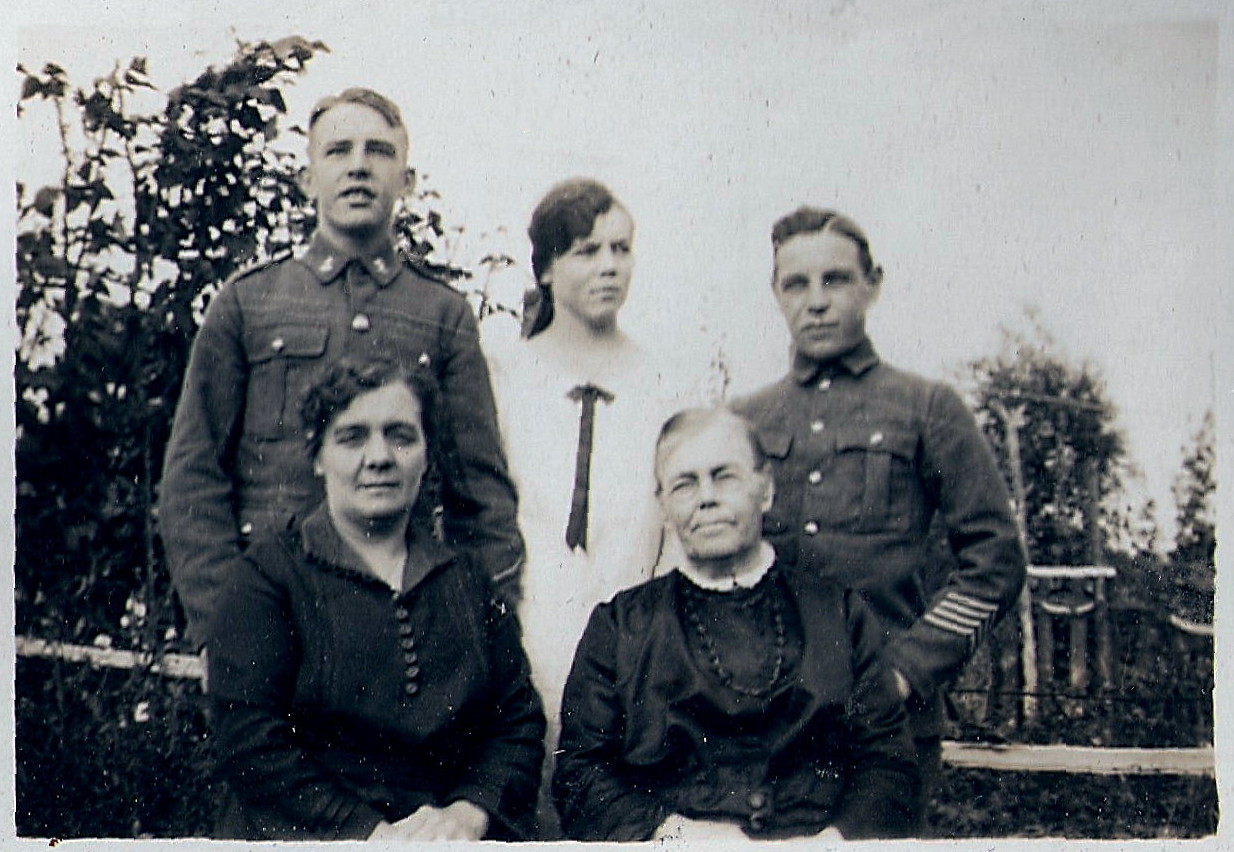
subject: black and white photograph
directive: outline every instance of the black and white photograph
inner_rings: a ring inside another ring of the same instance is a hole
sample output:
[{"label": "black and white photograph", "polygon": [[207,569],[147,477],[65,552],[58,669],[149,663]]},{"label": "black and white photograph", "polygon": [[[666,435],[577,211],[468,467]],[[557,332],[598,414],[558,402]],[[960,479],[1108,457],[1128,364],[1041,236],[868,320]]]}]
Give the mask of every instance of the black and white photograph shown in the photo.
[{"label": "black and white photograph", "polygon": [[653,844],[680,849],[789,843],[827,850],[855,841],[1179,846],[1218,848],[1228,839],[1229,675],[1219,653],[1234,613],[1219,573],[1233,477],[1234,10],[1215,0],[981,2],[977,0],[367,1],[345,4],[51,0],[5,14],[13,97],[3,155],[13,186],[10,441],[12,606],[0,607],[11,629],[2,841],[33,850],[75,841],[327,841]]}]

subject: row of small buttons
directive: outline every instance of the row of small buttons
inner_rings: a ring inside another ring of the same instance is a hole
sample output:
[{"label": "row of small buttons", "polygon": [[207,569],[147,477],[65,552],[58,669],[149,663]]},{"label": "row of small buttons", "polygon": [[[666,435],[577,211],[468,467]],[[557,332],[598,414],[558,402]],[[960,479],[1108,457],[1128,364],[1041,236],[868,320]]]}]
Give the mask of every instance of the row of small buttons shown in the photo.
[{"label": "row of small buttons", "polygon": [[404,692],[409,696],[414,696],[420,689],[418,681],[420,670],[413,627],[410,622],[411,616],[410,611],[405,607],[400,605],[395,608],[395,615],[398,622],[399,643],[403,653],[403,657],[406,664],[405,671],[406,681],[404,685]]}]

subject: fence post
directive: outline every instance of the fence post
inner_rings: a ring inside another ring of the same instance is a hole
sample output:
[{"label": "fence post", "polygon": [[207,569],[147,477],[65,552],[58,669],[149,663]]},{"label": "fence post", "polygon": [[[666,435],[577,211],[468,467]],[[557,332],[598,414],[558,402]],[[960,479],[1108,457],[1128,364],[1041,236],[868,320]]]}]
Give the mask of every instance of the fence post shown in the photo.
[{"label": "fence post", "polygon": [[[1026,407],[1022,404],[1010,410],[999,399],[991,399],[988,406],[1003,422],[1007,441],[1014,502],[1019,537],[1024,553],[1028,553],[1026,506],[1026,493],[1021,466],[1019,435],[1019,430],[1026,422]],[[1025,721],[1035,720],[1037,713],[1038,665],[1032,609],[1032,599],[1029,582],[1026,578],[1017,603],[1021,640],[1020,668],[1024,694],[1021,705],[1021,711]]]}]

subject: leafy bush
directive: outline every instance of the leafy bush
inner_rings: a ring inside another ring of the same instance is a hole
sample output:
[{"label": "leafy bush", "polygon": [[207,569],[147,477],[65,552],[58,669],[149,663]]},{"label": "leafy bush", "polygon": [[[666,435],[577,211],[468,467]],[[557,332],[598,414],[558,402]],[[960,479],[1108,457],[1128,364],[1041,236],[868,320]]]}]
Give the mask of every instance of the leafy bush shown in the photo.
[{"label": "leafy bush", "polygon": [[1218,812],[1215,780],[1210,777],[1165,776],[1103,776],[1040,772],[1003,772],[945,767],[931,815],[931,833],[937,837],[1041,837],[1119,839],[1142,838],[1195,838],[1216,833]]},{"label": "leafy bush", "polygon": [[16,684],[16,824],[18,835],[61,838],[84,837],[179,837],[208,835],[217,796],[211,782],[210,760],[200,692],[196,681],[173,681],[141,670],[99,669],[58,660],[21,658],[18,662]]}]

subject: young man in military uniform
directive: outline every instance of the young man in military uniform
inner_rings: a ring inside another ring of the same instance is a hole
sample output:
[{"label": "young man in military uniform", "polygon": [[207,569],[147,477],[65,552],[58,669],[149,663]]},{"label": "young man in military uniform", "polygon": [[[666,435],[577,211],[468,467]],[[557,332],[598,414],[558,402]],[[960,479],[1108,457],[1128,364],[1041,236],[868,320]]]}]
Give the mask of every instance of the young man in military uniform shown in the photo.
[{"label": "young man in military uniform", "polygon": [[396,105],[367,89],[350,89],[319,102],[311,112],[304,189],[316,206],[318,225],[304,254],[237,275],[212,299],[194,343],[167,451],[161,490],[160,525],[174,585],[186,612],[190,638],[202,642],[226,566],[239,557],[246,539],[283,528],[322,499],[322,491],[313,474],[296,413],[303,390],[320,367],[344,354],[380,353],[433,371],[440,386],[435,454],[441,475],[446,540],[476,556],[508,599],[515,599],[523,546],[516,525],[516,499],[501,446],[487,365],[479,347],[476,319],[462,296],[443,282],[426,277],[396,253],[392,229],[396,202],[414,186],[414,173],[408,166],[409,138]]},{"label": "young man in military uniform", "polygon": [[[864,331],[866,312],[878,297],[883,271],[873,261],[866,236],[852,220],[833,211],[804,207],[780,219],[773,228],[773,291],[793,338],[792,365],[786,378],[735,403],[733,408],[755,423],[774,470],[777,500],[764,519],[764,532],[783,562],[833,578],[860,591],[890,635],[883,653],[906,700],[927,796],[938,776],[943,715],[941,691],[1016,599],[1024,581],[1026,565],[1008,494],[992,453],[965,404],[952,388],[893,368],[880,360]],[[929,533],[937,515],[956,563],[933,593],[925,581],[938,573]]]}]

